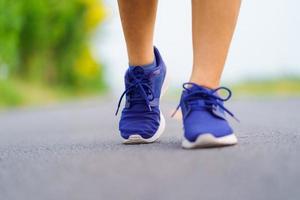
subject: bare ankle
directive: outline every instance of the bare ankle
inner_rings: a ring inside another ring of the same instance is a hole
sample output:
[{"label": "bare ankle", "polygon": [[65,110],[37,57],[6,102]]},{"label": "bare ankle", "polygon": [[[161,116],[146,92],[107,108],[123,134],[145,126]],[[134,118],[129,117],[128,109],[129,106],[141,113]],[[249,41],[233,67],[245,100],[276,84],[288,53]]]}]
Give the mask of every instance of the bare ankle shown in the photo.
[{"label": "bare ankle", "polygon": [[195,77],[191,77],[190,80],[190,82],[192,82],[205,87],[210,89],[214,89],[220,86],[218,85],[220,84],[219,81],[213,80],[208,79],[207,77],[205,78]]}]

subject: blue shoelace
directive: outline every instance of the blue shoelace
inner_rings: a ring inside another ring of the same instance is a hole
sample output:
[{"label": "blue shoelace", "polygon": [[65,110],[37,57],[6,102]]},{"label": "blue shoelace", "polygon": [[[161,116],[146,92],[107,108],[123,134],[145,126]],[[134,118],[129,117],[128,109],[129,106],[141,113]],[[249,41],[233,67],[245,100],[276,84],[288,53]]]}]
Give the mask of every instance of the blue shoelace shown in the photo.
[{"label": "blue shoelace", "polygon": [[129,72],[129,74],[128,74],[131,79],[129,83],[128,82],[129,85],[122,94],[119,100],[117,109],[115,115],[117,115],[123,98],[126,94],[130,95],[129,99],[130,103],[146,103],[147,106],[150,112],[152,109],[150,103],[154,98],[154,93],[151,87],[149,80],[146,76],[146,74],[142,74],[141,73],[139,77],[137,77],[132,73],[134,72]]},{"label": "blue shoelace", "polygon": [[[231,98],[232,94],[231,90],[226,87],[219,87],[210,91],[203,88],[191,82],[188,82],[183,84],[183,88],[186,90],[190,90],[189,88],[192,86],[197,88],[198,89],[191,92],[183,98],[172,115],[173,116],[174,116],[180,107],[182,101],[184,102],[188,102],[187,104],[192,107],[193,105],[193,108],[197,109],[195,105],[195,100],[201,99],[203,100],[205,104],[205,108],[210,109],[210,110],[218,106],[236,120],[239,121],[234,115],[232,112],[231,112],[226,108],[224,106],[221,102],[225,102]],[[220,90],[224,90],[228,93],[227,97],[223,98],[215,94]],[[185,119],[191,110],[190,108],[187,113],[183,116]]]}]

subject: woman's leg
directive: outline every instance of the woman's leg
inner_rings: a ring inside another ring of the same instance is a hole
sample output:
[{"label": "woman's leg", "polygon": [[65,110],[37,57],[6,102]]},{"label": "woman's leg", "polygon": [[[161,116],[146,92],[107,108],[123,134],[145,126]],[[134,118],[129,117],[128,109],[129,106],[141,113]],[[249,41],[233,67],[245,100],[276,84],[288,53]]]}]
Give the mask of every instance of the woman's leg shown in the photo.
[{"label": "woman's leg", "polygon": [[241,0],[192,0],[192,21],[193,43],[193,69],[190,81],[209,88],[215,88],[219,86],[221,76],[229,47],[236,23],[239,11]]},{"label": "woman's leg", "polygon": [[123,30],[126,42],[129,62],[130,65],[139,66],[146,65],[152,63],[154,59],[153,48],[153,37],[157,6],[157,0],[118,0],[119,8]]},{"label": "woman's leg", "polygon": [[166,73],[166,68],[158,50],[159,49],[153,48],[153,37],[157,6],[157,0],[118,0],[122,24],[126,42],[130,67],[126,70],[125,77],[125,90],[119,99],[118,110],[121,102],[124,96],[126,100],[125,106],[122,111],[119,126],[121,136],[124,140],[124,144],[129,144],[150,143],[155,141],[160,137],[164,130],[165,122],[159,106],[162,85],[164,81]]}]

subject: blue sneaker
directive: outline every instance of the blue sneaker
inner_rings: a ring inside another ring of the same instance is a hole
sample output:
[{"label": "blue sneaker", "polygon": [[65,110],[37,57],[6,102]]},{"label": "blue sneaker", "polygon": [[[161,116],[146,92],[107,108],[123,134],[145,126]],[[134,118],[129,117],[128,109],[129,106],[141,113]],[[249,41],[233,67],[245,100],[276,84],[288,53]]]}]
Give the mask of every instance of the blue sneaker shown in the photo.
[{"label": "blue sneaker", "polygon": [[120,133],[125,142],[122,143],[128,144],[149,143],[153,142],[159,138],[163,132],[165,127],[165,120],[160,110],[159,106],[162,89],[166,74],[166,67],[157,48],[154,47],[154,51],[156,66],[149,69],[137,66],[135,67],[129,67],[125,75],[125,90],[121,96],[118,104],[118,108],[116,114],[117,115],[122,99],[126,94],[126,101],[119,124]]},{"label": "blue sneaker", "polygon": [[[224,107],[223,102],[229,100],[231,96],[231,92],[228,88],[224,87],[220,87],[215,89],[209,89],[205,87],[192,83],[188,82],[183,84],[183,90],[181,98],[180,103],[175,112],[181,107],[183,121],[184,131],[184,139],[182,143],[183,148],[197,148],[223,146],[229,145],[233,145],[237,143],[237,139],[233,132],[233,131],[225,117],[225,112],[232,116],[232,117],[236,119],[230,111]],[[225,98],[220,97],[217,93],[220,90],[224,90],[228,92],[228,96]]]}]

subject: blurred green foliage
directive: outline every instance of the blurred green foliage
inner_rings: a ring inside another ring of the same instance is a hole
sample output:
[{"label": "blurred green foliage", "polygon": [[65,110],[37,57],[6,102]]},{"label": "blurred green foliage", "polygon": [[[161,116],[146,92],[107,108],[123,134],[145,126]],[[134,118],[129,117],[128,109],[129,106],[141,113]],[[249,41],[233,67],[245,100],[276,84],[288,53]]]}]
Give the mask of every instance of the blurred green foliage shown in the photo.
[{"label": "blurred green foliage", "polygon": [[0,81],[0,98],[1,96],[0,103],[0,107],[3,106],[15,106],[21,104],[23,101],[22,95],[15,89],[14,85],[10,84],[10,82],[8,81]]},{"label": "blurred green foliage", "polygon": [[296,76],[282,76],[282,77],[263,79],[259,80],[259,79],[245,81],[232,85],[231,86],[235,94],[239,96],[254,96],[259,97],[274,96],[278,97],[281,96],[288,97],[295,96],[299,96],[300,94],[300,78]]},{"label": "blurred green foliage", "polygon": [[102,1],[98,0],[0,0],[0,95],[0,99],[6,98],[13,104],[18,104],[19,100],[11,100],[18,96],[6,82],[12,79],[22,80],[27,82],[40,83],[54,87],[56,86],[68,88],[72,90],[88,90],[93,89],[100,90],[103,86],[102,71],[103,67],[95,61],[91,53],[89,46],[90,39],[94,31],[103,20],[105,13]]}]

